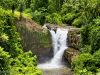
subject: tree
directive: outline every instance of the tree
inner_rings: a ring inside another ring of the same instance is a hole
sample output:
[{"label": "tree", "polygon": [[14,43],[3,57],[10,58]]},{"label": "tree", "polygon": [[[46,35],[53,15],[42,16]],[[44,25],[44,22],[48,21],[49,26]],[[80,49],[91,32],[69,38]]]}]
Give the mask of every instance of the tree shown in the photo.
[{"label": "tree", "polygon": [[12,8],[12,13],[14,13],[15,9],[15,5],[13,3]]},{"label": "tree", "polygon": [[20,5],[20,10],[19,8],[20,14],[20,21],[22,18],[22,13],[24,9],[24,2],[21,2]]}]

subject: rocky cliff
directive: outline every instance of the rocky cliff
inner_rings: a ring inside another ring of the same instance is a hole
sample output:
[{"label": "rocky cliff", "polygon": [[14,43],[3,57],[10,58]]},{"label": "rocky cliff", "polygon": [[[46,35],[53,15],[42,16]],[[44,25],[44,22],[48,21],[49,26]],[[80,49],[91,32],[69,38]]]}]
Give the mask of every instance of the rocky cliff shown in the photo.
[{"label": "rocky cliff", "polygon": [[75,49],[79,49],[80,45],[80,29],[78,28],[69,28],[68,37],[68,46]]},{"label": "rocky cliff", "polygon": [[68,38],[67,44],[68,42],[68,48],[65,50],[64,55],[66,59],[67,59],[70,64],[72,64],[70,63],[74,60],[72,59],[79,54],[79,50],[78,52],[80,45],[80,29],[78,28],[72,27],[68,27],[69,29],[68,36],[67,40]]},{"label": "rocky cliff", "polygon": [[51,46],[51,40],[50,36],[49,31],[46,30],[42,28],[43,27],[37,24],[33,21],[30,19],[22,18],[21,22],[19,19],[16,23],[17,23],[17,29],[20,34],[20,36],[22,40],[22,42],[21,40],[24,50],[26,51],[30,50],[35,54],[40,57],[43,55],[49,55],[50,52],[52,47],[51,48],[52,44]]}]

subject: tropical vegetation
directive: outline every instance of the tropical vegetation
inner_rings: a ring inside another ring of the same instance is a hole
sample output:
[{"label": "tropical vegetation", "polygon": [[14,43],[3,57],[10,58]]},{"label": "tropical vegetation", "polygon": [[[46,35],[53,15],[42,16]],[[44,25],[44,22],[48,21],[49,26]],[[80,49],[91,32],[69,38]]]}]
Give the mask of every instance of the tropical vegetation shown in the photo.
[{"label": "tropical vegetation", "polygon": [[[19,34],[16,29],[16,21],[18,18],[19,17],[25,16],[30,18],[36,22],[41,25],[44,25],[44,23],[51,23],[55,24],[60,25],[64,24],[81,28],[80,32],[81,34],[81,40],[80,47],[79,49],[80,53],[75,59],[72,63],[72,70],[73,70],[75,75],[100,75],[100,0],[0,0],[0,11],[3,11],[1,12],[0,13],[0,72],[1,74],[0,75],[6,75],[4,74],[10,75],[14,75],[11,73],[16,72],[15,75],[40,75],[41,73],[41,71],[37,69],[36,64],[37,66],[37,57],[30,52],[25,52],[24,53],[23,48],[20,42],[21,40]],[[27,14],[28,16],[24,15]]]}]

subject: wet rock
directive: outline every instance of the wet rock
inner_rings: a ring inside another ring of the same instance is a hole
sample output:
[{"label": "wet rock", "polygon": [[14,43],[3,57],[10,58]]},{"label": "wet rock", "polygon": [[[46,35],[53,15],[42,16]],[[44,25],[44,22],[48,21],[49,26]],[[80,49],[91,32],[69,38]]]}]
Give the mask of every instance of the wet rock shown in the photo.
[{"label": "wet rock", "polygon": [[53,28],[49,25],[46,25],[46,27],[50,30]]},{"label": "wet rock", "polygon": [[58,27],[56,26],[58,25],[52,24],[47,23],[45,24],[44,24],[43,28],[46,28],[50,30],[52,29],[53,30],[56,32]]},{"label": "wet rock", "polygon": [[65,58],[67,59],[70,64],[71,64],[71,63],[75,57],[79,54],[79,51],[72,48],[67,48],[64,53]]},{"label": "wet rock", "polygon": [[79,49],[80,45],[80,29],[78,28],[70,28],[68,34],[68,46],[74,48],[75,49]]}]

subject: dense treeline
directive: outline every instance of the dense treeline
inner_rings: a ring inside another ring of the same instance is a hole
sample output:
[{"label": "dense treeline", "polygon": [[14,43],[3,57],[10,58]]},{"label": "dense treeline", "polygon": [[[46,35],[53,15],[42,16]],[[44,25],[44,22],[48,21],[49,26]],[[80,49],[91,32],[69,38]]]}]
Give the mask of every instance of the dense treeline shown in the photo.
[{"label": "dense treeline", "polygon": [[[0,12],[0,33],[0,51],[1,49],[0,60],[4,61],[2,62],[0,62],[0,69],[1,71],[10,69],[9,68],[14,67],[14,70],[20,71],[18,72],[21,73],[26,72],[29,67],[31,70],[29,71],[33,71],[32,70],[26,61],[24,61],[24,57],[25,56],[21,55],[23,53],[21,45],[19,44],[20,42],[18,34],[16,31],[16,29],[14,26],[14,17],[11,16],[14,14],[10,15],[6,12],[8,12],[8,10],[12,10],[13,12],[12,11],[13,14],[15,10],[18,11],[28,14],[29,14],[32,16],[31,18],[41,25],[42,25],[45,23],[52,23],[62,25],[60,24],[65,24],[74,26],[82,28],[80,32],[81,32],[81,41],[80,50],[80,54],[75,60],[72,64],[72,68],[75,74],[76,75],[99,75],[100,73],[100,0],[0,0],[0,8],[4,8],[2,9],[0,9],[0,11],[5,11],[6,13],[4,13]],[[25,53],[23,54],[26,56],[27,56],[32,64],[33,58],[36,62],[35,57],[31,57],[31,54]],[[13,60],[9,63],[7,61],[9,60]],[[26,55],[28,54],[30,57],[30,58]],[[3,63],[7,64],[5,65],[1,64]],[[36,68],[36,73],[38,72]],[[21,68],[25,68],[25,69],[21,70],[23,69]],[[24,63],[23,62],[26,62],[26,64]],[[10,63],[13,62],[13,64]],[[18,66],[18,68],[15,67]],[[9,33],[12,32],[14,33]],[[22,57],[23,57],[23,58],[19,58]],[[15,58],[17,59],[12,59]],[[26,66],[28,67],[27,69]],[[24,71],[22,70],[26,70]],[[17,63],[19,64],[16,64]],[[10,64],[10,67],[9,66]]]},{"label": "dense treeline", "polygon": [[1,0],[0,3],[0,5],[6,9],[14,9],[14,8],[19,11],[24,11],[22,12],[28,13],[33,17],[31,18],[40,24],[43,25],[43,24],[48,22],[51,23],[61,24],[63,23],[76,26],[79,27],[83,26],[81,25],[86,25],[92,21],[94,20],[92,19],[97,19],[97,22],[100,15],[100,1],[98,0]]},{"label": "dense treeline", "polygon": [[33,17],[31,18],[37,22],[42,25],[47,22],[52,23],[61,24],[63,23],[73,25],[79,27],[83,26],[81,25],[86,25],[91,22],[95,17],[95,19],[99,18],[100,14],[100,1],[98,0],[87,0],[89,1],[85,0],[2,0],[1,2],[0,0],[0,5],[6,9],[13,9],[14,6],[16,10],[26,12],[24,13],[28,13]]}]

